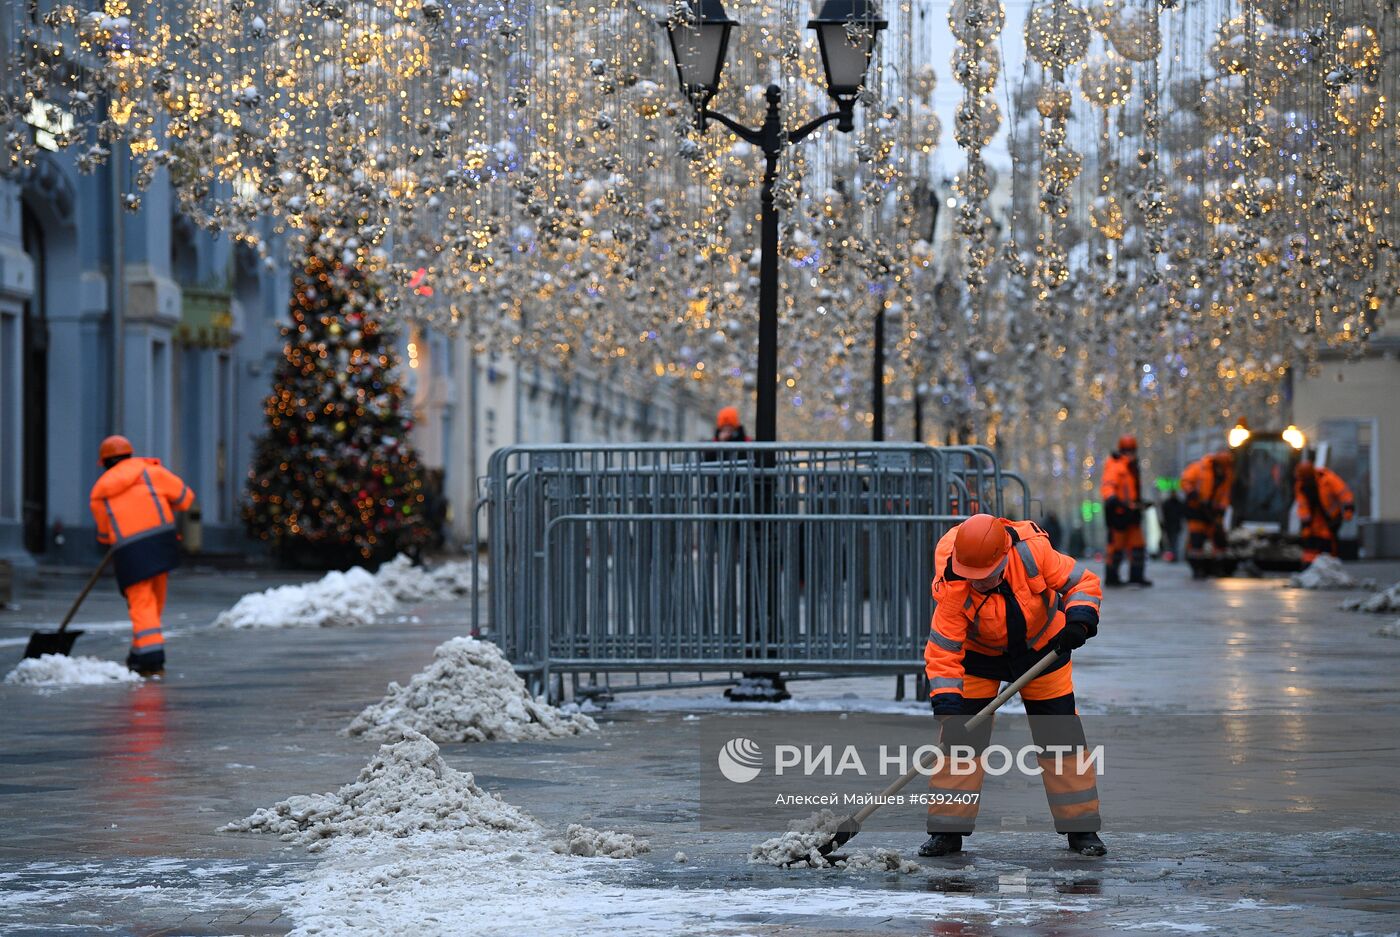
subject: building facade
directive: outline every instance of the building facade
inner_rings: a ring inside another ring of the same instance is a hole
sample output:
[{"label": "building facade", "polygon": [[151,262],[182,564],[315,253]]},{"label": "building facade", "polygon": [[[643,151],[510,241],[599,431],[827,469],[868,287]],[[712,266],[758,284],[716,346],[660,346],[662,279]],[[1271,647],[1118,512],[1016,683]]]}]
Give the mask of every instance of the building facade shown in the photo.
[{"label": "building facade", "polygon": [[1356,358],[1324,356],[1314,376],[1296,378],[1294,385],[1294,421],[1318,451],[1318,457],[1346,480],[1356,498],[1357,532],[1363,554],[1369,557],[1400,557],[1400,410],[1394,403],[1400,396],[1400,318],[1393,315],[1369,338],[1364,354]]},{"label": "building facade", "polygon": [[240,492],[273,362],[281,347],[275,320],[286,306],[290,280],[286,269],[265,267],[252,250],[198,229],[177,213],[169,186],[158,182],[145,193],[138,213],[122,209],[111,166],[89,175],[79,174],[68,156],[47,153],[22,180],[0,183],[0,554],[24,562],[89,562],[97,553],[87,494],[100,473],[96,449],[104,436],[117,431],[131,438],[139,453],[160,458],[187,479],[200,496],[204,547],[223,551],[241,543]]}]

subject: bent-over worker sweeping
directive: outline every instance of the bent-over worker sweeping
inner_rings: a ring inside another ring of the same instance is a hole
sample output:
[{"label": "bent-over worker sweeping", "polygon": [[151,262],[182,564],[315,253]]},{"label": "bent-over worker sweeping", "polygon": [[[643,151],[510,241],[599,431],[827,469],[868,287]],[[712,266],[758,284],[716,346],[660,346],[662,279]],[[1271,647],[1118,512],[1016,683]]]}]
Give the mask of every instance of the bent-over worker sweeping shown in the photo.
[{"label": "bent-over worker sweeping", "polygon": [[929,779],[931,797],[927,819],[928,839],[918,851],[925,857],[961,852],[964,838],[974,831],[985,770],[980,756],[990,742],[992,719],[966,733],[962,724],[997,696],[1001,683],[1016,680],[1053,648],[1061,652],[1061,659],[1020,690],[1036,746],[1060,746],[1061,758],[1042,752],[1038,760],[1056,831],[1067,836],[1069,849],[1088,856],[1103,856],[1107,850],[1097,833],[1101,826],[1094,763],[1079,756],[1088,748],[1075,705],[1070,654],[1097,633],[1102,592],[1100,578],[1082,564],[1055,550],[1042,529],[1030,521],[1015,522],[979,513],[956,526],[941,538],[935,551],[934,613],[924,654],[932,707],[941,722],[940,744],[971,747],[977,756],[970,771],[951,758],[940,763]]},{"label": "bent-over worker sweeping", "polygon": [[1338,556],[1338,534],[1343,523],[1355,518],[1355,499],[1349,486],[1332,470],[1305,460],[1299,462],[1295,470],[1295,498],[1299,518],[1304,562],[1310,563],[1323,553]]},{"label": "bent-over worker sweeping", "polygon": [[106,469],[92,488],[90,503],[99,542],[111,546],[117,582],[127,602],[133,629],[127,667],[145,676],[163,672],[165,658],[161,619],[166,597],[167,573],[179,564],[179,539],[175,526],[175,512],[189,510],[196,496],[180,477],[161,466],[157,458],[135,458],[131,442],[119,434],[104,439],[99,450],[100,464]]}]

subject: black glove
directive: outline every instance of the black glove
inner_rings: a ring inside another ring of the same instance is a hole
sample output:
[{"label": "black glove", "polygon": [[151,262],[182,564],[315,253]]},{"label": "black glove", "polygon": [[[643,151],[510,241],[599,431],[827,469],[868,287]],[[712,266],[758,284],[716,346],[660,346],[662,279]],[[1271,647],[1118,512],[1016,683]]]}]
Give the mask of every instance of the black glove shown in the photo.
[{"label": "black glove", "polygon": [[939,742],[948,750],[956,747],[975,748],[973,741],[964,726],[970,717],[960,714],[955,715],[938,715],[941,728]]},{"label": "black glove", "polygon": [[1128,507],[1123,501],[1116,497],[1110,497],[1104,501],[1105,523],[1109,530],[1119,530],[1128,526]]},{"label": "black glove", "polygon": [[1066,622],[1064,627],[1056,637],[1054,644],[1055,649],[1063,654],[1083,646],[1088,639],[1095,636],[1097,632],[1098,616],[1097,611],[1090,606],[1076,606],[1066,612]]},{"label": "black glove", "polygon": [[1089,637],[1087,629],[1082,622],[1068,622],[1057,636],[1054,645],[1055,649],[1061,653],[1066,653],[1083,646]]}]

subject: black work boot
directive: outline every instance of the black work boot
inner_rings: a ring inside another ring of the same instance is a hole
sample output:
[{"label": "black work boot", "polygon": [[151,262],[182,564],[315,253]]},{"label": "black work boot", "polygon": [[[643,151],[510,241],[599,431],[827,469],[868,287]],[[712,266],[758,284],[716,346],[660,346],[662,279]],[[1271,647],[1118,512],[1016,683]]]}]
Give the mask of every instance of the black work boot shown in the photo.
[{"label": "black work boot", "polygon": [[1140,552],[1135,550],[1131,558],[1129,569],[1129,584],[1144,587],[1150,587],[1154,583],[1146,579],[1145,572],[1146,557],[1144,552]]},{"label": "black work boot", "polygon": [[1073,851],[1085,856],[1098,857],[1106,855],[1107,850],[1105,845],[1097,834],[1093,832],[1072,832],[1067,834],[1068,848]]},{"label": "black work boot", "polygon": [[139,675],[145,677],[164,674],[165,665],[165,656],[163,648],[142,653],[130,652],[126,660],[126,666]]},{"label": "black work boot", "polygon": [[919,847],[918,854],[924,857],[938,857],[962,851],[963,834],[947,833],[931,834],[926,842]]}]

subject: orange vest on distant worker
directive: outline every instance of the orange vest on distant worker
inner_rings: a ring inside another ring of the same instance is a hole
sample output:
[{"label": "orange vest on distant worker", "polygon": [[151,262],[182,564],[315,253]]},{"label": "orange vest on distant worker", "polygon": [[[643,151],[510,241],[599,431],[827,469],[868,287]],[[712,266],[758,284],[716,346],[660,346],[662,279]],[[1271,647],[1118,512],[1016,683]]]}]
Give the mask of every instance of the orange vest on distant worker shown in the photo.
[{"label": "orange vest on distant worker", "polygon": [[1129,506],[1136,504],[1140,499],[1139,483],[1137,475],[1132,469],[1133,456],[1122,454],[1113,454],[1105,460],[1101,486],[1101,496],[1105,501],[1115,497]]},{"label": "orange vest on distant worker", "polygon": [[161,466],[158,458],[126,458],[105,471],[95,484],[90,495],[90,507],[97,526],[97,540],[113,547],[113,561],[119,585],[123,588],[175,568],[179,561],[179,540],[175,525],[175,512],[187,510],[195,501],[195,494],[178,476]]},{"label": "orange vest on distant worker", "polygon": [[1352,519],[1355,513],[1354,498],[1350,489],[1337,473],[1325,467],[1317,467],[1315,471],[1319,506],[1324,517],[1314,517],[1314,507],[1307,495],[1301,481],[1295,481],[1295,497],[1301,526],[1306,530],[1314,520],[1322,521],[1330,536],[1330,526],[1325,519],[1330,518],[1338,522]]},{"label": "orange vest on distant worker", "polygon": [[1215,467],[1216,457],[1208,455],[1188,465],[1181,475],[1180,486],[1186,505],[1185,512],[1189,529],[1194,532],[1208,532],[1215,527],[1217,512],[1222,513],[1230,507],[1233,478],[1232,468],[1227,466],[1220,478],[1216,478]]}]

